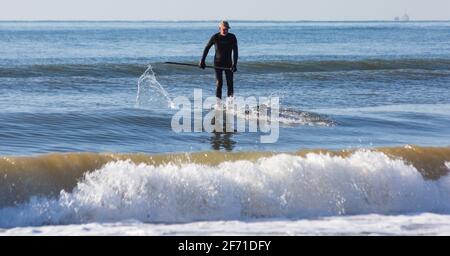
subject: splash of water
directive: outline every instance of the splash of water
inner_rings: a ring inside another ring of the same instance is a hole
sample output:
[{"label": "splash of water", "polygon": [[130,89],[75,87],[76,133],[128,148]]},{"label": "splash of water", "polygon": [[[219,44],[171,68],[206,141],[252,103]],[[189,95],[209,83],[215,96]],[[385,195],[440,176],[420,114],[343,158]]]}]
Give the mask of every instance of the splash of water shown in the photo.
[{"label": "splash of water", "polygon": [[272,101],[270,100],[263,102],[256,106],[247,108],[247,106],[235,106],[235,97],[228,97],[223,101],[219,100],[213,108],[216,110],[221,110],[226,111],[227,114],[232,114],[247,120],[265,120],[269,123],[275,120],[285,127],[289,127],[297,125],[312,126],[327,126],[329,127],[337,125],[336,122],[330,119],[325,115],[283,107],[279,106],[279,110],[278,116],[271,116],[274,106]]},{"label": "splash of water", "polygon": [[136,107],[166,107],[173,108],[174,104],[171,99],[168,92],[164,88],[157,80],[154,72],[150,64],[143,74],[139,77],[138,82],[138,87],[136,101]]},{"label": "splash of water", "polygon": [[[145,108],[158,109],[156,108],[164,109],[168,108],[173,109],[177,108],[166,90],[158,81],[151,65],[150,64],[143,74],[138,78],[138,87],[136,101],[136,107]],[[324,116],[310,112],[298,111],[292,109],[280,108],[280,112],[278,118],[278,123],[289,126],[293,125],[326,126],[332,126],[336,125],[333,121]],[[270,117],[270,112],[272,108],[270,100],[253,109],[246,111],[243,117],[247,119],[260,119],[261,110],[267,111],[267,113]],[[234,99],[232,98],[229,98],[217,104],[214,108],[217,110],[221,109],[225,110],[229,113],[233,113]]]},{"label": "splash of water", "polygon": [[386,153],[360,150],[346,156],[334,156],[330,154],[308,153],[303,156],[281,154],[250,160],[228,161],[228,157],[217,165],[212,165],[189,162],[184,163],[168,162],[164,164],[137,164],[130,160],[112,161],[95,171],[87,173],[70,192],[62,190],[58,196],[44,197],[34,196],[27,202],[0,209],[0,228],[9,228],[21,226],[34,226],[87,223],[92,222],[116,222],[133,219],[143,222],[160,222],[169,223],[216,220],[242,220],[268,218],[314,218],[328,216],[366,214],[403,214],[429,212],[448,214],[450,210],[450,176],[446,175],[436,180],[425,180],[419,170],[404,160],[391,158]]}]

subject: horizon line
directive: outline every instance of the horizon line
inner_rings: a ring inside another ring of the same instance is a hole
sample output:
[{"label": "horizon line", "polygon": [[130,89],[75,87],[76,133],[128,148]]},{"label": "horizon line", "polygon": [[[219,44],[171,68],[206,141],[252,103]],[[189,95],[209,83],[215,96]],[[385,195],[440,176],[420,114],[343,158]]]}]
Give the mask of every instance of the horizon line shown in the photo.
[{"label": "horizon line", "polygon": [[[216,22],[221,20],[219,19],[215,20],[211,19],[151,19],[0,19],[0,22]],[[374,19],[360,20],[356,19],[340,20],[299,20],[265,19],[230,19],[227,21],[234,22],[397,22],[401,23],[414,22],[446,22],[450,21],[450,19],[414,19],[407,21],[397,21],[393,19]]]}]

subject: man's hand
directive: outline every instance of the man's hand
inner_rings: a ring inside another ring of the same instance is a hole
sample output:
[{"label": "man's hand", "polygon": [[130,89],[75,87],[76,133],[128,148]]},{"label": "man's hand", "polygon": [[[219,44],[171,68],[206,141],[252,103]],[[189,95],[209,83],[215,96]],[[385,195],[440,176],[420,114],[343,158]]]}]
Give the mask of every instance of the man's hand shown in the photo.
[{"label": "man's hand", "polygon": [[199,64],[199,68],[204,69],[205,69],[206,66],[205,61],[201,60]]},{"label": "man's hand", "polygon": [[237,72],[237,66],[235,65],[233,65],[231,69],[232,72]]}]

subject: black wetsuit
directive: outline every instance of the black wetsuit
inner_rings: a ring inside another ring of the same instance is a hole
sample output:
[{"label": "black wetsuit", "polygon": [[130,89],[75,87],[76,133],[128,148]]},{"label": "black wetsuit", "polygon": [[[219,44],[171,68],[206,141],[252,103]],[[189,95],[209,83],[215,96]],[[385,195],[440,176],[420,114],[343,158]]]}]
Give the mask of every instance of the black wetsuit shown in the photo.
[{"label": "black wetsuit", "polygon": [[[236,68],[238,57],[238,49],[237,40],[235,35],[231,33],[227,33],[227,35],[223,36],[219,33],[215,33],[211,38],[205,47],[201,61],[204,62],[212,45],[215,45],[215,50],[214,65],[218,67],[231,68],[233,67]],[[216,69],[216,97],[221,99],[222,95],[223,75],[223,70]],[[233,72],[230,70],[225,70],[225,72],[227,83],[227,93],[228,97],[233,96]]]}]

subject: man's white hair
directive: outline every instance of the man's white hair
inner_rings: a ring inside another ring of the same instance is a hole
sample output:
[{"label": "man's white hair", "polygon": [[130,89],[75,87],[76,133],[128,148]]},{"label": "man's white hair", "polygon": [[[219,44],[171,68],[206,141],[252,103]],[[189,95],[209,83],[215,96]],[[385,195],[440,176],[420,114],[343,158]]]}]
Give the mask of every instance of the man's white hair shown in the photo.
[{"label": "man's white hair", "polygon": [[229,29],[230,27],[229,22],[225,20],[223,20],[219,23],[219,27],[223,26]]}]

